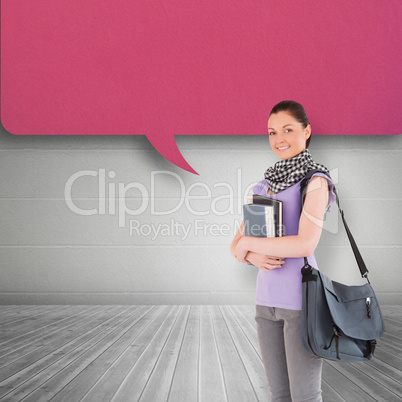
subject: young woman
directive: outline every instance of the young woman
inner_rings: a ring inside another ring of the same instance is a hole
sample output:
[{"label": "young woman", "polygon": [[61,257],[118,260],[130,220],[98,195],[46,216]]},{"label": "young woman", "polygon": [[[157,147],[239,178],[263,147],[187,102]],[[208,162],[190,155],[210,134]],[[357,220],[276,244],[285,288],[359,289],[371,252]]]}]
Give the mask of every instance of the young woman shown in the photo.
[{"label": "young woman", "polygon": [[253,193],[283,201],[283,221],[285,233],[284,237],[262,238],[244,236],[244,220],[233,240],[230,249],[231,255],[239,261],[245,263],[249,262],[259,268],[257,278],[256,301],[256,319],[259,344],[271,395],[271,401],[322,401],[321,388],[322,359],[306,352],[301,343],[302,280],[301,269],[304,264],[304,256],[308,258],[309,264],[317,268],[314,252],[321,235],[324,215],[328,208],[335,200],[332,181],[327,175],[319,173],[313,175],[308,184],[303,210],[300,215],[301,206],[300,183],[309,169],[320,169],[329,173],[326,167],[315,162],[308,149],[311,138],[311,126],[302,105],[293,101],[283,101],[273,107],[268,120],[269,141],[274,154],[282,159],[266,170],[264,177],[253,189]]}]

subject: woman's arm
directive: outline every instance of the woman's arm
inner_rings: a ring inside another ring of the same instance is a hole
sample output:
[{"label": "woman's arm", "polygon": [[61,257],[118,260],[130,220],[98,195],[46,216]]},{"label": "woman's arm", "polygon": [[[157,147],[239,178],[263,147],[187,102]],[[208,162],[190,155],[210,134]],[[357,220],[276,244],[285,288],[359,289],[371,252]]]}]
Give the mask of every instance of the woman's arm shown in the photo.
[{"label": "woman's arm", "polygon": [[[244,237],[244,220],[243,220],[233,240],[232,241],[230,248],[230,254],[233,256],[231,257],[237,258],[235,252],[237,244],[241,237]],[[249,204],[252,204],[253,202],[252,197],[251,200],[250,199]]]},{"label": "woman's arm", "polygon": [[267,255],[282,255],[291,258],[306,257],[312,255],[319,241],[322,231],[324,214],[328,203],[328,186],[327,179],[319,176],[315,176],[309,181],[302,213],[299,222],[299,230],[297,235],[271,238],[260,238],[248,236],[241,237],[237,243],[235,251],[236,258],[240,262],[245,262],[245,257],[249,251]]},{"label": "woman's arm", "polygon": [[236,247],[240,239],[240,238],[244,236],[244,220],[243,220],[233,240],[232,241],[230,248],[230,253],[232,257],[236,258],[236,254],[235,253]]}]

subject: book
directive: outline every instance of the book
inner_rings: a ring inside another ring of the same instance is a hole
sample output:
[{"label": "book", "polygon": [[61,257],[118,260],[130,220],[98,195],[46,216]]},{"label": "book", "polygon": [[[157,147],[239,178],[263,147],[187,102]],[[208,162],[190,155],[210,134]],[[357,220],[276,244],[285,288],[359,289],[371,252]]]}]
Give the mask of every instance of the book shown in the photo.
[{"label": "book", "polygon": [[[253,204],[243,204],[244,228],[244,232],[245,236],[261,237],[265,238],[272,237],[282,237],[284,233],[283,228],[283,212],[282,201],[277,200],[255,194],[252,197]],[[248,263],[249,266],[254,264]]]},{"label": "book", "polygon": [[[272,206],[274,207],[275,225],[275,237],[281,237],[284,235],[283,224],[283,205],[282,201],[262,196],[257,194],[253,194],[252,200],[254,204],[259,204]],[[248,204],[251,205],[253,204]]]}]

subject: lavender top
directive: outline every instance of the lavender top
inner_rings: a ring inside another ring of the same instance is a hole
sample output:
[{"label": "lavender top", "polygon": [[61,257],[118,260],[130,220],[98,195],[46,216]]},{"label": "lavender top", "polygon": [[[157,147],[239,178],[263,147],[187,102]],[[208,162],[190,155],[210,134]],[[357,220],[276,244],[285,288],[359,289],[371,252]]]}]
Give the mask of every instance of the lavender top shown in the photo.
[{"label": "lavender top", "polygon": [[[294,310],[301,310],[302,306],[302,280],[301,269],[304,264],[304,257],[298,258],[285,258],[285,262],[281,268],[270,270],[268,273],[260,269],[257,276],[256,301],[257,305],[269,306]],[[283,222],[285,230],[285,235],[298,235],[301,204],[300,185],[302,180],[274,195],[269,195],[268,192],[269,187],[267,182],[264,178],[253,187],[253,193],[283,201]],[[318,176],[327,178],[330,188],[328,206],[327,204],[326,213],[329,207],[336,199],[333,189],[334,186],[332,180],[324,174],[320,173],[316,173],[311,177]],[[309,264],[318,269],[314,253],[307,257]]]}]

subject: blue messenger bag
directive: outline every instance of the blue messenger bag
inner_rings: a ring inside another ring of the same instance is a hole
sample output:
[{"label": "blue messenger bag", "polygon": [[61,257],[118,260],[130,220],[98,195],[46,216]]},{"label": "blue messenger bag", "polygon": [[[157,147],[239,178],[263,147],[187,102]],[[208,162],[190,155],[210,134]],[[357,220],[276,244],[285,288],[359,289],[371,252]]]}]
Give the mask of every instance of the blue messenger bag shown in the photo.
[{"label": "blue messenger bag", "polygon": [[[338,208],[362,277],[366,279],[368,283],[360,286],[349,286],[332,280],[314,267],[310,266],[306,257],[304,257],[305,265],[301,268],[302,278],[302,309],[301,340],[304,347],[308,352],[326,359],[347,362],[366,361],[372,359],[376,345],[376,339],[382,336],[385,331],[385,327],[380,307],[373,289],[368,279],[368,271],[345,220],[344,213],[340,207],[338,195],[334,186],[334,191]],[[308,172],[301,184],[302,206],[304,202],[308,182],[312,175],[317,172],[329,174],[316,169]]]}]

